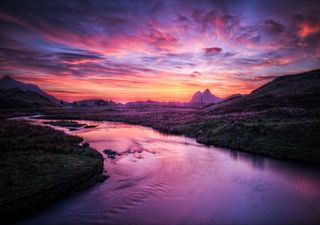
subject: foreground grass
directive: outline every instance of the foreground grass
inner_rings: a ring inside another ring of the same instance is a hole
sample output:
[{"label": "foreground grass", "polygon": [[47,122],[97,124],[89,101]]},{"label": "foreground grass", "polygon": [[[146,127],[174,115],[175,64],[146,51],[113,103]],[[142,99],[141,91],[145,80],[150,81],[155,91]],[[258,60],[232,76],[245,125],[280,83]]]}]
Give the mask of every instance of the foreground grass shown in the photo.
[{"label": "foreground grass", "polygon": [[78,145],[83,139],[76,136],[68,136],[61,132],[45,127],[31,125],[21,122],[2,120],[0,124],[0,143],[1,147],[0,156],[0,217],[7,217],[14,214],[20,214],[27,210],[44,205],[53,200],[67,193],[74,188],[90,179],[92,177],[101,173],[103,168],[103,160],[101,155],[94,150],[88,147],[85,148]]}]

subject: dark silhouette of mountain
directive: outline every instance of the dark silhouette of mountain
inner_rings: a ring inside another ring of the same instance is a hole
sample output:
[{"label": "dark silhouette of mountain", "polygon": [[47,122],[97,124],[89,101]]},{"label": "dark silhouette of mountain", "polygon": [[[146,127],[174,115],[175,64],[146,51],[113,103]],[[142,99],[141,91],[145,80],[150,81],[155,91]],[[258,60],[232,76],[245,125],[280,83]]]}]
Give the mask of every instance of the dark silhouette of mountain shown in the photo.
[{"label": "dark silhouette of mountain", "polygon": [[210,110],[227,112],[248,111],[254,111],[268,109],[276,107],[286,107],[307,108],[320,107],[320,69],[298,74],[281,76],[253,91],[248,95],[217,104],[208,108]]},{"label": "dark silhouette of mountain", "polygon": [[190,102],[192,104],[200,105],[204,106],[209,104],[221,102],[223,99],[216,96],[211,93],[209,89],[206,89],[204,92],[198,91],[194,94]]},{"label": "dark silhouette of mountain", "polygon": [[0,109],[10,109],[27,108],[31,108],[52,107],[57,105],[51,102],[51,101],[39,94],[31,91],[24,91],[17,89],[0,89]]},{"label": "dark silhouette of mountain", "polygon": [[233,100],[237,98],[239,98],[245,96],[244,94],[233,94],[229,96],[228,96],[223,99],[223,101],[228,101]]},{"label": "dark silhouette of mountain", "polygon": [[9,76],[4,76],[0,81],[0,89],[6,89],[4,90],[11,89],[18,89],[22,91],[27,91],[36,93],[46,98],[53,103],[58,104],[59,102],[59,100],[52,96],[48,94],[41,89],[37,86],[33,84],[29,84],[18,81]]},{"label": "dark silhouette of mountain", "polygon": [[4,76],[0,81],[0,95],[1,109],[20,108],[31,108],[48,107],[55,106],[59,104],[59,100],[49,95],[42,90],[38,86],[31,84],[26,84],[18,81],[14,79],[9,76]]}]

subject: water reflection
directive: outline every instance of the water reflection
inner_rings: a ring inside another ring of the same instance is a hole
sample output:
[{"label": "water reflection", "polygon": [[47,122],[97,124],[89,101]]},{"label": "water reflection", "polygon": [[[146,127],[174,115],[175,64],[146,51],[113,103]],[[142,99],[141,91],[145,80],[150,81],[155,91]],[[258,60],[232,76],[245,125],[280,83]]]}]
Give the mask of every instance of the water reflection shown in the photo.
[{"label": "water reflection", "polygon": [[265,170],[266,158],[260,156],[242,152],[231,150],[226,150],[224,151],[228,151],[231,158],[236,161],[238,160],[245,161],[251,164],[253,168],[259,170]]},{"label": "water reflection", "polygon": [[[64,201],[56,204],[41,214],[19,224],[294,224],[317,223],[320,219],[320,175],[319,168],[296,163],[269,159],[264,157],[213,147],[208,147],[198,144],[195,140],[184,137],[171,135],[164,135],[149,128],[118,123],[104,122],[78,121],[98,126],[96,128],[82,129],[75,131],[59,128],[70,134],[76,134],[81,136],[93,147],[100,151],[111,149],[122,154],[117,160],[106,159],[105,166],[110,177],[105,183]],[[41,120],[32,121],[39,124]]]}]

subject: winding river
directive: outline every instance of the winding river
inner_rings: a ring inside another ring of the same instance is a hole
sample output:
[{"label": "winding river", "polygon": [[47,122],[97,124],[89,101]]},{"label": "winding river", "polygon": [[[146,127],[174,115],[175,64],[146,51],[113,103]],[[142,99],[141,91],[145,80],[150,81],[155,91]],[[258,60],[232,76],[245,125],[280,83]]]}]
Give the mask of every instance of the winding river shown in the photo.
[{"label": "winding river", "polygon": [[[215,147],[209,147],[199,144],[195,140],[181,136],[167,135],[162,134],[150,128],[120,123],[108,122],[78,121],[79,122],[98,126],[93,128],[70,131],[64,128],[54,127],[67,133],[82,136],[92,147],[101,152],[105,149],[111,149],[123,154],[114,160],[105,157],[105,169],[110,177],[103,183],[69,197],[18,223],[22,225],[99,224],[122,224],[126,225],[137,224],[179,224],[183,225],[192,224],[302,224],[315,224],[320,221],[320,169],[314,166],[293,162],[282,161]],[[39,124],[44,121],[24,117],[33,123]]]}]

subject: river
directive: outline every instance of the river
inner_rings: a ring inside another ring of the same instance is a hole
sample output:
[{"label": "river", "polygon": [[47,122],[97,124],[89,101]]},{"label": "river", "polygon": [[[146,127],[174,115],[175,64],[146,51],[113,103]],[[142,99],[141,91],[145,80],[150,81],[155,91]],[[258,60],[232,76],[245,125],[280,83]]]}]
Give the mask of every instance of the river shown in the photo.
[{"label": "river", "polygon": [[[162,134],[150,128],[120,123],[108,122],[78,121],[98,127],[71,131],[65,128],[55,127],[68,133],[82,136],[92,147],[101,152],[105,149],[111,149],[122,154],[114,160],[105,157],[105,170],[110,177],[103,183],[61,200],[38,213],[17,223],[21,225],[96,224],[122,224],[126,225],[137,224],[163,224],[168,225],[209,224],[316,224],[320,219],[320,171],[318,167],[294,162],[276,160],[265,157],[214,147],[209,147],[199,144],[195,140],[182,136],[168,135]],[[39,124],[44,120],[39,120],[28,118],[32,123]]]}]

